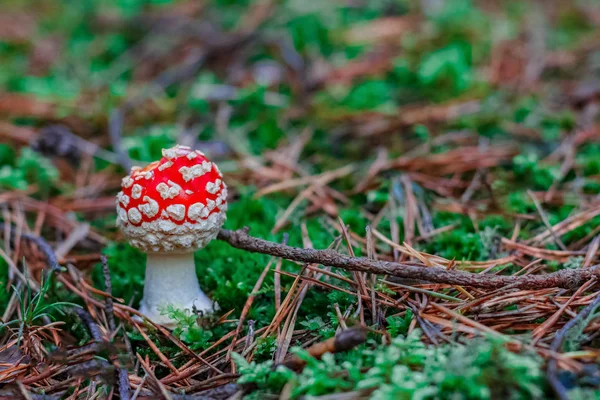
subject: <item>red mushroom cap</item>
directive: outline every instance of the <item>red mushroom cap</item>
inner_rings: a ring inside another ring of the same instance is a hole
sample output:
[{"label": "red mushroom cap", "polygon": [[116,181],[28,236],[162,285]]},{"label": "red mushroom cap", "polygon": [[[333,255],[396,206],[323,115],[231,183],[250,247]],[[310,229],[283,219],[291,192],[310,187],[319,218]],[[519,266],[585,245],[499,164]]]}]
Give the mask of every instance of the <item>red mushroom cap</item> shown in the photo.
[{"label": "red mushroom cap", "polygon": [[164,252],[188,252],[205,246],[208,242],[216,237],[225,220],[227,189],[217,165],[209,161],[202,152],[178,145],[169,149],[163,149],[161,160],[152,163],[144,168],[133,167],[130,175],[122,179],[122,191],[117,194],[117,225],[129,238],[132,245],[145,251]]}]

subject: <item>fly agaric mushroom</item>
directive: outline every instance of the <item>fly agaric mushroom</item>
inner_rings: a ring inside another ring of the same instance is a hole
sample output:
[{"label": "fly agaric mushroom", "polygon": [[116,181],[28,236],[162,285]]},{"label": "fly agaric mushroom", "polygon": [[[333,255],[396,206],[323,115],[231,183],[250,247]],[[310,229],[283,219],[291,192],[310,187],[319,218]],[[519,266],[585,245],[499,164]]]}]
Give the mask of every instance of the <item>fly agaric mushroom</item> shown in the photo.
[{"label": "fly agaric mushroom", "polygon": [[122,180],[122,191],[117,194],[117,225],[128,238],[131,245],[147,253],[146,275],[143,297],[139,311],[157,323],[169,325],[173,322],[159,311],[170,303],[177,308],[183,308],[210,311],[216,306],[201,290],[196,275],[193,254],[195,250],[205,247],[218,233],[225,220],[227,189],[217,165],[209,161],[201,151],[178,145],[172,148],[162,150],[163,158],[143,168],[133,167],[131,173]]}]

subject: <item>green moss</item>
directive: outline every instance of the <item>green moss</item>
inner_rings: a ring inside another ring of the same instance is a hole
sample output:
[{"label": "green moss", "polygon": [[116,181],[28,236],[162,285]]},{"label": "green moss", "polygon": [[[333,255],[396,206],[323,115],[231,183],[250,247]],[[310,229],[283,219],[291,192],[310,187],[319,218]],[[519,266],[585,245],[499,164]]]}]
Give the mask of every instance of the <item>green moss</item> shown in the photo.
[{"label": "green moss", "polygon": [[455,42],[445,47],[434,51],[425,56],[418,68],[418,76],[421,82],[425,86],[433,86],[438,89],[441,87],[445,89],[441,93],[459,93],[469,88],[472,80],[471,61],[471,49],[468,43]]},{"label": "green moss", "polygon": [[559,176],[559,166],[553,165],[546,166],[540,163],[539,157],[533,153],[529,153],[527,154],[520,154],[513,159],[513,169],[517,182],[522,185],[524,184],[536,190],[548,190],[553,183]]},{"label": "green moss", "polygon": [[563,240],[566,244],[575,242],[585,237],[593,232],[600,224],[600,216],[596,216],[585,223],[581,226],[571,230],[565,233]]},{"label": "green moss", "polygon": [[0,259],[0,314],[3,314],[6,309],[8,302],[10,298],[10,290],[8,276],[8,264],[2,259]]},{"label": "green moss", "polygon": [[498,215],[490,215],[485,217],[478,222],[479,229],[484,229],[488,228],[493,229],[501,235],[506,236],[511,232],[514,226],[510,220],[504,216]]},{"label": "green moss", "polygon": [[427,346],[418,340],[420,332],[416,330],[408,337],[396,336],[390,346],[375,346],[371,343],[349,352],[337,355],[327,354],[318,362],[303,350],[294,348],[295,353],[308,364],[299,375],[283,369],[272,371],[270,362],[259,364],[249,364],[241,357],[234,358],[242,375],[239,382],[256,384],[263,392],[278,393],[286,382],[291,382],[291,399],[303,396],[316,396],[345,391],[374,389],[371,399],[404,399],[421,398],[447,400],[458,398],[481,400],[500,398],[529,399],[541,399],[546,397],[544,375],[542,371],[542,360],[534,353],[517,354],[506,350],[499,341],[475,339],[466,346],[459,345]]},{"label": "green moss", "polygon": [[0,167],[2,167],[6,165],[10,166],[14,166],[16,157],[16,155],[12,147],[6,144],[0,144]]},{"label": "green moss", "polygon": [[514,191],[508,195],[507,202],[507,206],[508,210],[514,213],[519,214],[528,214],[535,213],[536,209],[535,205],[527,193],[523,191]]},{"label": "green moss", "polygon": [[59,173],[58,171],[49,159],[35,152],[30,148],[25,148],[21,149],[20,154],[15,158],[13,152],[5,147],[0,155],[3,159],[0,169],[0,186],[11,189],[25,190],[31,184],[36,184],[41,194],[46,196],[52,191],[58,183]]},{"label": "green moss", "polygon": [[578,168],[582,169],[585,176],[589,176],[600,175],[600,159],[597,154],[600,154],[600,144],[596,143],[591,143],[582,146],[577,153],[576,158],[576,164]]},{"label": "green moss", "polygon": [[483,245],[480,237],[477,233],[472,233],[457,229],[452,231],[439,234],[434,239],[424,246],[425,251],[429,253],[438,255],[448,259],[465,260],[478,260],[482,259],[483,250]]},{"label": "green moss", "polygon": [[124,143],[129,155],[132,159],[149,162],[162,158],[162,149],[174,146],[177,129],[174,125],[155,125],[148,128],[140,129],[132,136],[125,139]]}]

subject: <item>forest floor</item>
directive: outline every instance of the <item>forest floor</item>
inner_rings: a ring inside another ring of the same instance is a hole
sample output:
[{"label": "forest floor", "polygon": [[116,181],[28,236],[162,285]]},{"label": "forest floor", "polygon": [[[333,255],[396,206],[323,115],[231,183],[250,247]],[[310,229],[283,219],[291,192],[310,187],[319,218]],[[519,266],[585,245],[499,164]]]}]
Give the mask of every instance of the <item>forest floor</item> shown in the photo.
[{"label": "forest floor", "polygon": [[[2,246],[0,251],[0,399],[98,399],[102,398],[143,399],[291,399],[307,397],[325,399],[600,399],[600,34],[600,9],[595,1],[331,1],[123,0],[53,1],[8,0],[0,6],[0,184]],[[209,315],[188,310],[165,310],[178,324],[171,330],[134,318],[143,291],[145,258],[115,227],[115,197],[129,168],[159,159],[162,149],[178,143],[200,149],[219,165],[229,189],[227,221],[219,238],[195,254],[199,283],[221,309]]]}]

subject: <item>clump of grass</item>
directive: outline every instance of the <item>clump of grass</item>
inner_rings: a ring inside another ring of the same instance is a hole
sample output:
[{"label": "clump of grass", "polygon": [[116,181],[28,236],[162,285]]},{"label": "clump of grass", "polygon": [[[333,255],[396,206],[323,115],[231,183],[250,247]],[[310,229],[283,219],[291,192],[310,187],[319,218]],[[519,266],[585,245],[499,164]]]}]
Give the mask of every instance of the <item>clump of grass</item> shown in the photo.
[{"label": "clump of grass", "polygon": [[34,291],[28,281],[22,285],[12,287],[15,292],[18,299],[19,309],[19,318],[8,321],[0,324],[0,329],[13,326],[19,326],[16,333],[19,344],[27,330],[33,327],[43,319],[47,318],[51,320],[56,320],[55,313],[65,316],[64,308],[81,307],[73,303],[62,301],[50,301],[48,296],[52,286],[52,272],[48,272],[47,277],[44,273],[41,279],[40,286],[38,291]]}]

